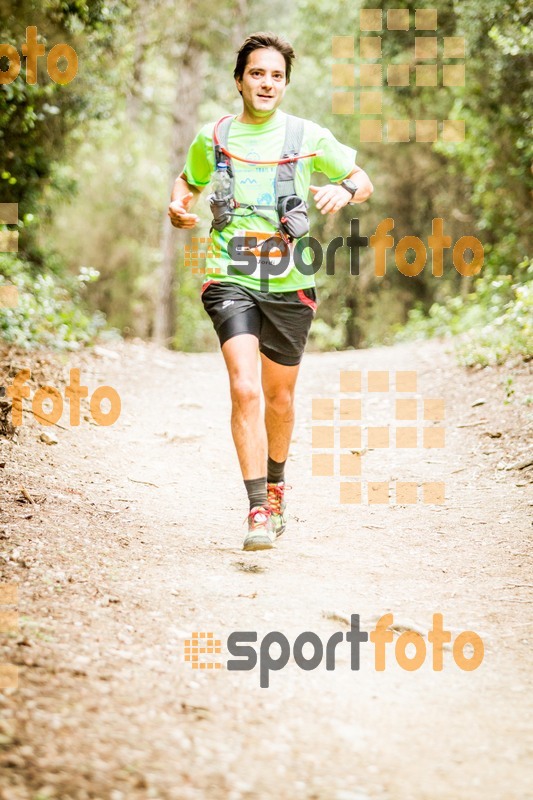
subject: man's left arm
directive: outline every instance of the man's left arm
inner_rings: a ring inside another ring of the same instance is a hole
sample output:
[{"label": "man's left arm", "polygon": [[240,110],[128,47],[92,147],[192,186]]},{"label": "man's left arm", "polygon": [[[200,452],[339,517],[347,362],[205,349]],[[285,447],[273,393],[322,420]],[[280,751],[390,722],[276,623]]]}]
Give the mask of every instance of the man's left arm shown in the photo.
[{"label": "man's left arm", "polygon": [[351,173],[342,180],[349,181],[357,186],[357,190],[352,196],[351,192],[340,184],[329,184],[319,187],[311,185],[310,189],[313,193],[316,206],[319,211],[323,214],[329,213],[331,214],[335,213],[349,203],[353,204],[365,202],[373,192],[373,186],[366,172],[355,164]]}]

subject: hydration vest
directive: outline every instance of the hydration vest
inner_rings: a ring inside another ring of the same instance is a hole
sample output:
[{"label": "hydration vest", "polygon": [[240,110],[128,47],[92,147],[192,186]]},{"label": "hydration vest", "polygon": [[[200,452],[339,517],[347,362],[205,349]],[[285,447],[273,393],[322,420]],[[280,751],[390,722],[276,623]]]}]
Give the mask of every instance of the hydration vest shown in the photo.
[{"label": "hydration vest", "polygon": [[[237,202],[234,197],[234,171],[231,157],[227,154],[229,133],[233,117],[225,117],[217,123],[219,142],[213,133],[213,145],[215,157],[215,165],[225,163],[231,180],[231,194],[222,199],[216,199],[213,194],[208,197],[213,215],[211,230],[222,230],[231,222],[233,217],[245,217],[255,214],[271,222],[283,238],[287,241],[302,237],[309,232],[309,222],[307,212],[307,203],[296,194],[295,180],[297,161],[293,160],[277,164],[275,183],[275,205],[257,205]],[[279,161],[300,155],[304,131],[304,120],[291,115],[287,115],[284,141]],[[276,221],[266,212],[274,212],[277,217]],[[239,213],[234,209],[242,209],[244,213]]]}]

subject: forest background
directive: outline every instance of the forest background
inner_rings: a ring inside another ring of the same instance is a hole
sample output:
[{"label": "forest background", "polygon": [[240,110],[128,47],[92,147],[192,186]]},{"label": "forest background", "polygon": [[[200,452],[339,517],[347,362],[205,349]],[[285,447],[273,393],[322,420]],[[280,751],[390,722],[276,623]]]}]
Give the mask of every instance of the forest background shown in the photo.
[{"label": "forest background", "polygon": [[[399,273],[390,250],[386,276],[375,277],[373,251],[362,248],[360,276],[350,275],[348,249],[337,252],[335,276],[317,273],[320,307],[310,346],[321,350],[365,347],[417,336],[454,336],[460,361],[466,365],[500,363],[514,356],[529,358],[532,353],[533,263],[527,252],[532,220],[531,113],[533,106],[533,13],[525,0],[382,2],[296,0],[292,3],[231,0],[184,2],[180,0],[0,0],[0,41],[21,49],[28,26],[35,25],[47,52],[57,43],[68,43],[78,52],[79,73],[67,86],[52,82],[41,57],[36,84],[26,82],[24,63],[18,79],[0,85],[0,203],[18,203],[18,224],[0,226],[0,230],[18,232],[18,253],[0,252],[0,286],[13,283],[18,289],[18,306],[0,308],[0,338],[17,346],[76,349],[97,339],[136,336],[189,352],[216,349],[216,339],[198,298],[202,278],[185,265],[184,255],[191,233],[172,230],[167,215],[170,187],[183,164],[188,147],[200,125],[241,108],[232,76],[237,46],[254,30],[271,30],[288,38],[298,54],[283,109],[330,128],[338,139],[358,150],[358,162],[374,180],[375,192],[370,202],[325,218],[311,209],[311,233],[323,243],[348,234],[350,219],[359,216],[361,235],[370,236],[381,219],[393,218],[395,243],[408,234],[428,242],[434,218],[441,218],[453,244],[465,234],[479,238],[485,250],[483,269],[475,276],[460,276],[447,250],[442,278],[432,276],[430,252],[425,269],[413,278]],[[358,107],[360,11],[369,8],[382,9],[384,30],[363,33],[382,37],[382,64],[409,64],[409,86],[383,86],[383,119],[411,119],[411,142],[360,142]],[[415,35],[439,37],[438,86],[416,86],[416,68],[428,62],[416,57],[413,46],[415,10],[437,9],[438,31],[417,31]],[[442,37],[465,37],[465,86],[442,86],[442,59]],[[416,119],[465,120],[465,141],[413,142]],[[333,86],[333,36],[354,36],[354,89]],[[332,95],[339,91],[354,91],[355,114],[332,113]],[[387,11],[409,9],[410,31],[386,29]],[[203,198],[198,205],[203,223],[194,236],[207,236],[210,209]],[[0,70],[10,67],[4,56]]]}]

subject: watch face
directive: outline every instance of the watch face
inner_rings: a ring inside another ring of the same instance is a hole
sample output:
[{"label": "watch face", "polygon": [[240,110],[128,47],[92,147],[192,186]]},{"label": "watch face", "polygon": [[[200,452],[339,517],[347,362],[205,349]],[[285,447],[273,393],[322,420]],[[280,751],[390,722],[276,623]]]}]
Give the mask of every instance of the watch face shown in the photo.
[{"label": "watch face", "polygon": [[341,185],[353,194],[357,191],[357,186],[350,180],[344,180]]}]

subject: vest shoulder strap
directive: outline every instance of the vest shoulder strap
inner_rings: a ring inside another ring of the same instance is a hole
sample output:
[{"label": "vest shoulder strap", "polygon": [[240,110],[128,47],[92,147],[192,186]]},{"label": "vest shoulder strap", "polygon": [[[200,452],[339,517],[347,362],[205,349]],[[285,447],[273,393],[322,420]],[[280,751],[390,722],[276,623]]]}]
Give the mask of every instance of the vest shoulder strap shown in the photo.
[{"label": "vest shoulder strap", "polygon": [[219,126],[218,133],[220,142],[223,147],[227,149],[228,145],[229,130],[234,117],[228,117],[225,119],[223,119]]},{"label": "vest shoulder strap", "polygon": [[[291,115],[287,115],[286,123],[285,138],[281,155],[281,159],[291,156],[298,155],[301,151],[304,133],[304,119]],[[293,161],[283,164],[278,164],[276,175],[276,199],[278,200],[282,197],[296,194],[295,185],[295,179],[297,164],[298,162]]]},{"label": "vest shoulder strap", "polygon": [[[218,134],[220,145],[226,149],[228,149],[229,132],[233,117],[228,117],[220,123],[218,130]],[[213,137],[213,141],[215,156],[215,168],[218,163],[226,163],[228,166],[228,171],[231,177],[233,177],[232,159],[221,151],[220,146],[214,143],[214,135]]]}]

